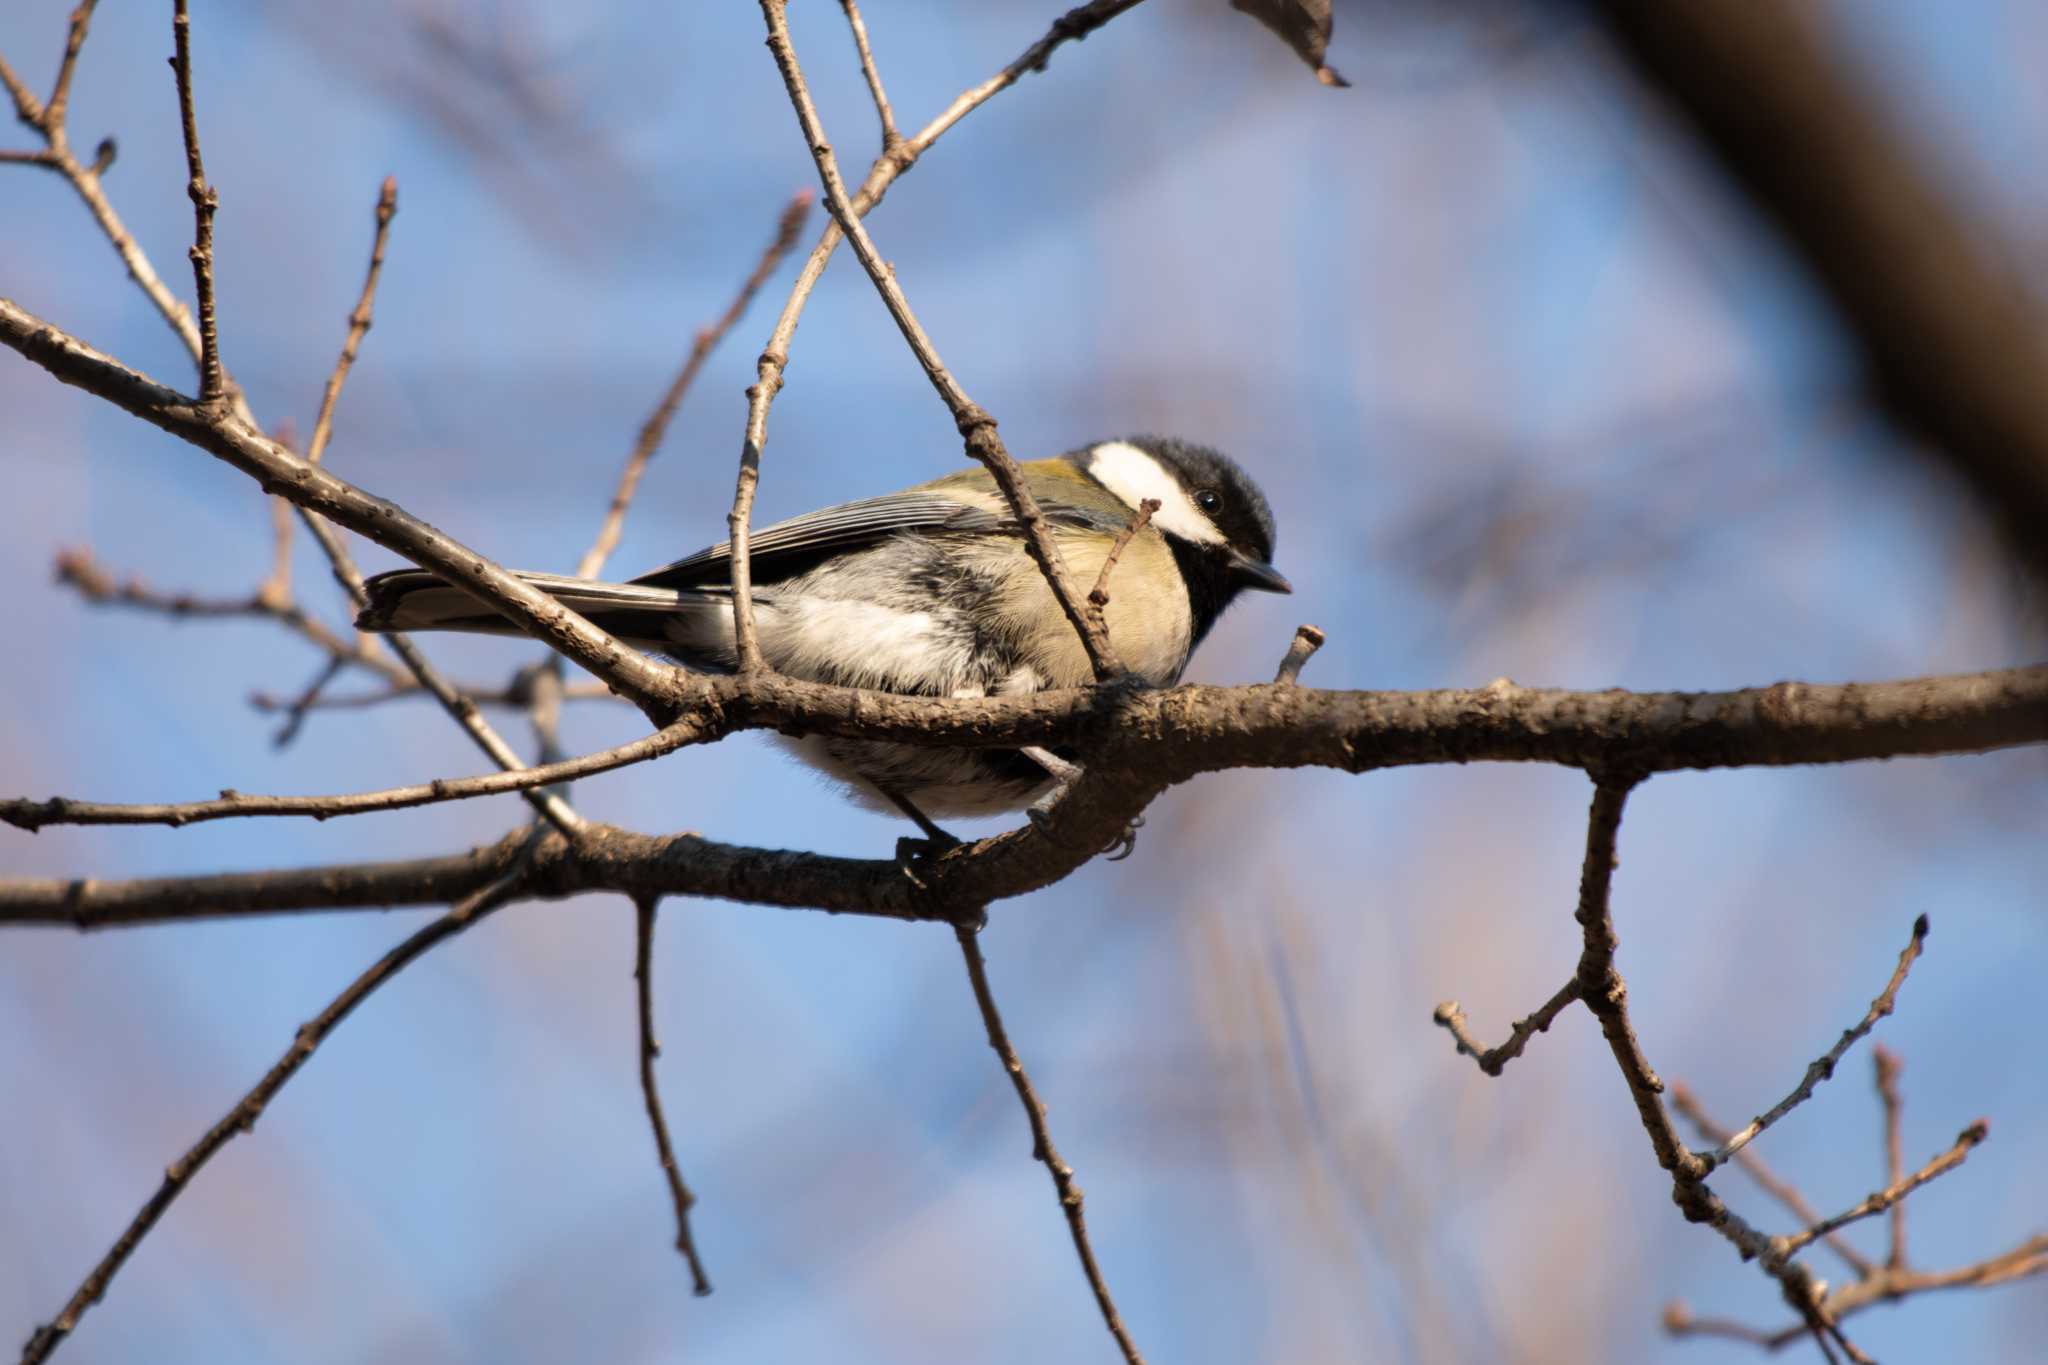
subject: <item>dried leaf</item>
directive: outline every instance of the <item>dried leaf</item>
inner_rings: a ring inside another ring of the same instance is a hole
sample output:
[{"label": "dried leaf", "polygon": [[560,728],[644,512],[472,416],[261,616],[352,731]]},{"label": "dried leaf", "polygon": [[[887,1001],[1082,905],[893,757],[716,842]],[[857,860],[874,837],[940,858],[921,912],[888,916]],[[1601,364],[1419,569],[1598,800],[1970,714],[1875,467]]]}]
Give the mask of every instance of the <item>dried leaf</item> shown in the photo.
[{"label": "dried leaf", "polygon": [[1349,82],[1324,62],[1333,22],[1333,0],[1230,0],[1232,7],[1252,16],[1277,35],[1308,64],[1323,84],[1338,87],[1348,86]]}]

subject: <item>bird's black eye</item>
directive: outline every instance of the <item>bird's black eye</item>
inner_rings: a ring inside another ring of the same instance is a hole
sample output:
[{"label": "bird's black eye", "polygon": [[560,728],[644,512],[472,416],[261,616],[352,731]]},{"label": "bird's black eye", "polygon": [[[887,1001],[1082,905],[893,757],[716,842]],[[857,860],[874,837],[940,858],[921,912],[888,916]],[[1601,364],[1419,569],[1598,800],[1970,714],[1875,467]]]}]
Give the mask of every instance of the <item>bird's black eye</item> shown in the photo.
[{"label": "bird's black eye", "polygon": [[1196,505],[1206,514],[1213,516],[1222,509],[1223,499],[1221,493],[1212,488],[1202,488],[1194,491],[1192,498]]}]

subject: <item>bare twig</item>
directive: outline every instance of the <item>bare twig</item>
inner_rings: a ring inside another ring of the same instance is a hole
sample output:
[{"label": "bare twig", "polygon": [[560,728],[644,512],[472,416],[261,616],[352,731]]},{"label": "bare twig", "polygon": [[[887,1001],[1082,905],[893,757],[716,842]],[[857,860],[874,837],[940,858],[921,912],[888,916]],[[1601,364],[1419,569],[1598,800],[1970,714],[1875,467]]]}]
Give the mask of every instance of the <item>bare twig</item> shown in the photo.
[{"label": "bare twig", "polygon": [[[987,467],[1024,531],[1025,546],[1083,645],[1099,682],[1123,672],[1105,632],[1088,618],[1081,595],[1075,591],[1049,526],[1001,439],[994,418],[974,403],[945,366],[915,316],[894,275],[860,222],[860,213],[848,193],[797,60],[786,23],[785,0],[760,0],[773,54],[823,184],[827,207],[881,296],[932,385],[950,409],[969,455]],[[748,458],[758,470],[759,445],[751,439],[743,451],[743,480]],[[734,556],[737,579],[740,528],[735,528]],[[741,669],[747,672],[749,665],[744,639],[741,643]]]},{"label": "bare twig", "polygon": [[1855,1042],[1868,1034],[1878,1021],[1893,1012],[1895,997],[1911,967],[1921,954],[1930,925],[1926,914],[1916,919],[1908,945],[1902,950],[1890,980],[1871,1005],[1861,1021],[1843,1033],[1830,1050],[1810,1064],[1798,1086],[1769,1111],[1757,1117],[1713,1151],[1701,1154],[1710,1170],[1726,1161],[1761,1133],[1811,1096],[1816,1085],[1832,1076],[1835,1066]]},{"label": "bare twig", "polygon": [[[305,700],[305,711],[366,709],[397,701],[432,697],[430,693],[409,676],[389,687],[374,691],[329,695],[324,692],[310,699],[282,697],[260,689],[252,691],[246,699],[255,710],[268,713],[288,713]],[[476,705],[523,708],[531,706],[531,694],[521,686],[499,687],[454,683],[453,689]],[[587,680],[563,683],[562,701],[624,701],[602,684]]]},{"label": "bare twig", "polygon": [[175,0],[174,15],[175,54],[173,62],[188,171],[187,193],[194,206],[195,224],[194,244],[189,252],[194,272],[200,342],[201,403],[206,406],[220,405],[225,395],[225,377],[219,354],[213,269],[213,220],[218,207],[218,194],[206,181],[197,128],[191,73],[189,0]]},{"label": "bare twig", "polygon": [[254,1087],[177,1160],[167,1167],[161,1184],[51,1322],[38,1328],[23,1349],[22,1365],[40,1365],[74,1328],[85,1312],[103,1297],[109,1284],[148,1233],[209,1160],[234,1137],[250,1131],[273,1098],[314,1053],[324,1040],[360,1003],[424,953],[475,924],[520,894],[525,873],[523,864],[515,863],[511,869],[458,902],[444,915],[408,937],[361,974],[312,1020],[301,1026],[289,1048]]},{"label": "bare twig", "polygon": [[[292,558],[294,522],[292,506],[284,499],[273,496],[266,499],[271,516],[273,539],[271,570],[257,587],[255,595],[258,600],[280,608],[291,604]],[[281,443],[289,445],[289,440],[281,437]]]},{"label": "bare twig", "polygon": [[272,737],[273,746],[281,749],[289,745],[296,737],[310,711],[317,705],[326,686],[342,671],[345,661],[338,657],[329,657],[300,695],[285,707],[286,719]]},{"label": "bare twig", "polygon": [[720,317],[696,333],[690,353],[660,400],[641,427],[595,541],[577,565],[576,577],[593,578],[617,545],[624,520],[645,469],[662,442],[668,426],[706,360],[744,314],[752,300],[794,245],[814,197],[809,191],[799,191],[782,210],[775,233],[755,267]]},{"label": "bare twig", "polygon": [[1455,1000],[1446,1000],[1437,1005],[1432,1016],[1435,1022],[1453,1035],[1459,1054],[1473,1057],[1482,1072],[1490,1076],[1500,1076],[1508,1061],[1518,1058],[1535,1033],[1546,1032],[1561,1011],[1579,997],[1579,982],[1575,979],[1566,982],[1543,1006],[1513,1025],[1509,1039],[1498,1047],[1486,1049],[1469,1034],[1466,1017]]},{"label": "bare twig", "polygon": [[397,185],[394,177],[388,175],[382,184],[375,210],[375,229],[371,254],[359,299],[348,319],[349,326],[339,355],[326,383],[305,457],[309,464],[319,465],[330,439],[334,412],[343,387],[358,353],[362,340],[372,325],[374,298],[381,274],[391,226],[397,207]]},{"label": "bare twig", "polygon": [[267,816],[296,816],[324,820],[340,816],[392,810],[511,792],[525,792],[647,761],[700,741],[706,732],[701,724],[686,720],[620,746],[576,758],[466,778],[446,779],[358,794],[315,796],[248,795],[226,790],[216,799],[174,804],[129,804],[86,802],[60,797],[39,801],[17,798],[0,799],[0,822],[32,832],[50,825],[166,825],[175,827],[227,818]]},{"label": "bare twig", "polygon": [[876,107],[880,125],[882,154],[887,156],[902,140],[878,70],[874,61],[865,24],[856,0],[841,0],[858,53],[863,74]]},{"label": "bare twig", "polygon": [[1299,626],[1276,672],[1274,683],[1289,686],[1298,685],[1300,673],[1308,661],[1326,642],[1325,631],[1309,623]]},{"label": "bare twig", "polygon": [[[1848,1282],[1827,1294],[1823,1305],[1836,1321],[1879,1302],[1891,1302],[1920,1293],[1959,1288],[1985,1288],[2048,1273],[2048,1235],[2035,1236],[2012,1250],[1954,1270],[1931,1272],[1879,1268],[1871,1277]],[[1724,1318],[1695,1318],[1684,1304],[1672,1304],[1664,1312],[1664,1327],[1674,1335],[1711,1335],[1744,1341],[1769,1350],[1777,1350],[1809,1335],[1804,1322],[1770,1331]]]},{"label": "bare twig", "polygon": [[1989,1137],[1988,1121],[1980,1119],[1964,1129],[1950,1147],[1917,1171],[1874,1193],[1842,1213],[1814,1224],[1801,1232],[1779,1240],[1781,1255],[1788,1257],[1794,1255],[1820,1238],[1852,1222],[1886,1211],[1923,1185],[1962,1164],[1971,1150]]},{"label": "bare twig", "polygon": [[55,579],[77,590],[86,600],[96,604],[126,606],[179,618],[199,618],[244,616],[273,619],[335,659],[372,672],[394,687],[411,682],[405,671],[369,649],[361,640],[353,645],[292,601],[278,602],[266,585],[247,598],[213,598],[154,590],[134,576],[120,582],[85,550],[60,551],[55,563]]},{"label": "bare twig", "polygon": [[1033,1157],[1047,1165],[1080,1262],[1107,1326],[1129,1365],[1142,1365],[1142,1358],[1120,1317],[1097,1262],[1087,1232],[1083,1210],[1084,1195],[1074,1179],[1074,1170],[1062,1159],[1053,1144],[1046,1121],[1045,1110],[1007,1034],[992,993],[978,939],[979,925],[963,920],[954,924],[970,983],[987,1032],[989,1045],[997,1054],[1025,1112],[1033,1137]]},{"label": "bare twig", "polygon": [[[1904,1176],[1902,1130],[1902,1100],[1898,1084],[1902,1063],[1897,1054],[1880,1044],[1873,1044],[1874,1079],[1883,1111],[1884,1143],[1888,1184],[1897,1185]],[[1906,1262],[1906,1235],[1905,1208],[1902,1201],[1891,1210],[1886,1268],[1894,1271],[1904,1269]],[[1817,1220],[1809,1216],[1805,1221],[1811,1223]]]},{"label": "bare twig", "polygon": [[1086,599],[1086,614],[1105,640],[1109,637],[1105,610],[1111,600],[1108,589],[1111,576],[1122,555],[1136,535],[1141,533],[1162,504],[1158,499],[1144,498],[1127,523],[1112,540],[1099,571],[1095,582]]},{"label": "bare twig", "polygon": [[[1821,1216],[1791,1183],[1780,1178],[1752,1151],[1744,1149],[1733,1158],[1758,1186],[1775,1199],[1804,1225],[1820,1222]],[[1673,1108],[1695,1126],[1706,1141],[1719,1144],[1727,1141],[1730,1131],[1710,1118],[1696,1095],[1684,1083],[1673,1083],[1670,1095]],[[1830,1233],[1824,1241],[1859,1278],[1871,1275],[1878,1267],[1842,1237]]]},{"label": "bare twig", "polygon": [[682,1178],[657,1087],[654,1064],[661,1051],[654,1031],[652,995],[652,944],[659,898],[653,895],[636,897],[636,959],[635,972],[639,1042],[639,1078],[660,1164],[673,1201],[677,1225],[676,1248],[688,1264],[695,1294],[702,1297],[713,1291],[693,1239],[689,1214],[697,1200]]}]

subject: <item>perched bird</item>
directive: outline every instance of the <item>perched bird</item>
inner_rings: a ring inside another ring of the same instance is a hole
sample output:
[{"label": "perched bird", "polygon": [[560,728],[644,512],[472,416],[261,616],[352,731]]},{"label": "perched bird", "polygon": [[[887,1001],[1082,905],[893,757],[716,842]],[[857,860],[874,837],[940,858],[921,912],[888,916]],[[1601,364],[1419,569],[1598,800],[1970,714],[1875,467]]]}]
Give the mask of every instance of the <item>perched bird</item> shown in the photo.
[{"label": "perched bird", "polygon": [[[783,674],[816,682],[927,697],[978,698],[1086,685],[1095,677],[1086,651],[1024,546],[1021,530],[990,474],[978,466],[896,493],[827,508],[752,532],[750,560],[758,640],[765,663]],[[1241,590],[1292,591],[1271,563],[1276,528],[1265,497],[1239,465],[1215,450],[1173,439],[1137,435],[1020,466],[1080,592],[1093,585],[1113,543],[1147,498],[1160,502],[1149,523],[1125,548],[1110,579],[1104,623],[1124,667],[1151,686],[1177,682],[1194,648]],[[953,842],[933,818],[993,814],[1044,802],[1078,771],[1068,755],[1044,750],[952,749],[825,736],[787,740],[802,759],[842,782],[866,805],[895,805],[940,848]],[[727,672],[736,666],[728,545],[720,543],[620,585],[532,572],[518,576],[624,641],[698,669]],[[376,631],[452,630],[518,635],[518,629],[469,595],[422,570],[402,570],[372,577],[358,627]]]}]

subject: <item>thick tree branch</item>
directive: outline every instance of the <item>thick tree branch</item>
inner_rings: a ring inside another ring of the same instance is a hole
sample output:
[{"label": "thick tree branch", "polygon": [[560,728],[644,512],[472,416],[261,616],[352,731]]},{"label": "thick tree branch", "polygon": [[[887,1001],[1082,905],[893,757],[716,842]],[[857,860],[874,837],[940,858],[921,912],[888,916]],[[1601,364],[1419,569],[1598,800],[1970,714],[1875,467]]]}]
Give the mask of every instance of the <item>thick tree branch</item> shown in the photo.
[{"label": "thick tree branch", "polygon": [[1824,15],[1808,6],[1725,3],[1721,0],[1602,0],[1597,8],[1637,70],[1676,103],[1726,171],[1775,221],[1847,322],[1851,339],[1867,356],[1880,397],[1907,426],[1929,438],[2011,529],[2015,544],[2037,570],[2048,570],[2048,406],[2040,399],[2040,376],[2048,373],[2048,332],[2033,287],[1978,248],[1967,219],[1936,186],[1921,156],[1891,117],[1844,73],[1839,45],[1822,34]]},{"label": "thick tree branch", "polygon": [[[1952,678],[1838,687],[1785,684],[1742,692],[1695,694],[1574,693],[1495,686],[1474,691],[1415,693],[1334,692],[1296,686],[1184,687],[1166,691],[1080,689],[1002,700],[930,700],[823,687],[779,677],[708,679],[680,723],[701,723],[700,743],[748,727],[991,747],[1069,744],[1095,757],[1045,821],[950,851],[920,867],[927,891],[910,884],[894,861],[863,861],[727,846],[685,835],[657,838],[591,825],[575,851],[547,844],[536,854],[538,894],[556,896],[588,891],[692,895],[903,918],[942,918],[1049,885],[1089,860],[1162,790],[1201,772],[1236,767],[1328,766],[1356,772],[1434,762],[1531,761],[1644,772],[1828,762],[1977,750],[2048,741],[2048,667]],[[0,881],[0,922],[98,926],[238,914],[443,902],[467,892],[500,861],[483,851],[417,862],[131,882]]]}]

